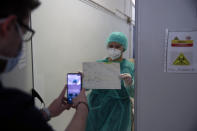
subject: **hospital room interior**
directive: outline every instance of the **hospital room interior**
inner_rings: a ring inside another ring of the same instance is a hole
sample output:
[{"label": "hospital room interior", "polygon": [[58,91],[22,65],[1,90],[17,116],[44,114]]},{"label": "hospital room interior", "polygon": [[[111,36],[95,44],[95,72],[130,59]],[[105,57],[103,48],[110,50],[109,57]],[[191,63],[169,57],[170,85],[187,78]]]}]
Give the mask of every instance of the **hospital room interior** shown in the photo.
[{"label": "hospital room interior", "polygon": [[[89,106],[89,115],[87,119],[86,131],[197,131],[196,121],[197,119],[197,106],[196,102],[197,96],[197,26],[197,0],[46,0],[41,0],[41,6],[34,12],[31,15],[30,25],[36,32],[33,38],[23,46],[23,53],[17,67],[12,71],[2,77],[3,84],[10,87],[15,87],[31,95],[33,89],[39,94],[44,102],[46,107],[57,97],[68,82],[68,74],[79,74],[82,76],[80,84],[82,88],[86,88],[86,94]],[[76,110],[72,108],[64,111],[61,115],[52,119],[48,122],[55,131],[63,131],[72,119]],[[37,98],[35,98],[36,107],[40,110],[45,105]],[[119,50],[115,47],[122,48],[121,55]],[[123,78],[123,75],[129,77],[129,80]],[[116,45],[109,45],[115,41]],[[67,91],[64,97],[68,97]],[[100,82],[105,78],[104,83]],[[114,55],[119,53],[119,57]]]}]

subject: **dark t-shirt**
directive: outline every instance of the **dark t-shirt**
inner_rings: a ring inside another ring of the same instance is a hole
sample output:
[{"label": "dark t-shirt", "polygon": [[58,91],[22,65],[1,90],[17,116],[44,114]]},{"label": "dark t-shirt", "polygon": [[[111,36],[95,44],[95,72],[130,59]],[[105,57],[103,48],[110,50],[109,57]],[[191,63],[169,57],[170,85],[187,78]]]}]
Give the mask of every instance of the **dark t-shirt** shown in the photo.
[{"label": "dark t-shirt", "polygon": [[0,131],[7,131],[11,130],[16,131],[24,131],[22,130],[29,131],[52,131],[53,129],[48,125],[40,111],[34,106],[31,96],[23,92],[16,89],[4,88],[2,86],[0,82]]}]

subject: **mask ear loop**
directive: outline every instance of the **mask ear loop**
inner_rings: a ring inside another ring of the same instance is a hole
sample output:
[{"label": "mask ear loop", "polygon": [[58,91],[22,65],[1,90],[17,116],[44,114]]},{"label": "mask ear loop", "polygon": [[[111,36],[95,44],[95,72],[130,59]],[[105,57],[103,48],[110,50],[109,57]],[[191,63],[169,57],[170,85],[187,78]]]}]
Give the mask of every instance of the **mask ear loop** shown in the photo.
[{"label": "mask ear loop", "polygon": [[16,23],[16,26],[20,36],[22,41],[23,41],[23,34],[21,29],[18,23]]}]

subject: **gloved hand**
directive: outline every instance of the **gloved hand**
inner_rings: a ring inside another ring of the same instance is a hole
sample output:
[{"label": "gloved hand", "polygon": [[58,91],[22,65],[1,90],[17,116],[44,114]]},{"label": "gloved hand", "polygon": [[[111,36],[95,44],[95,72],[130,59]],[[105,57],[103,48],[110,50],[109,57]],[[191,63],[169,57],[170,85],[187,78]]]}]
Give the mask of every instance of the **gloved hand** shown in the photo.
[{"label": "gloved hand", "polygon": [[132,76],[128,73],[122,73],[124,74],[120,74],[120,78],[123,80],[125,87],[131,86],[132,84]]}]

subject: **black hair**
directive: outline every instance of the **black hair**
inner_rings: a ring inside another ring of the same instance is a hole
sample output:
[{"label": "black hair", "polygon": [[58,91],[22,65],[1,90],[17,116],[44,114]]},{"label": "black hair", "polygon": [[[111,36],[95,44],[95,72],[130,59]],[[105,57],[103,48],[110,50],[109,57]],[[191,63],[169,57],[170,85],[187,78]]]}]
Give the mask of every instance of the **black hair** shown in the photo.
[{"label": "black hair", "polygon": [[5,18],[11,15],[16,15],[19,20],[22,20],[29,16],[29,12],[30,13],[40,5],[40,1],[38,0],[1,0],[0,9],[0,19]]}]

